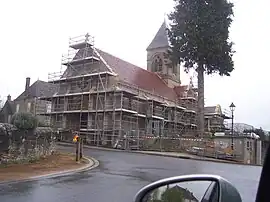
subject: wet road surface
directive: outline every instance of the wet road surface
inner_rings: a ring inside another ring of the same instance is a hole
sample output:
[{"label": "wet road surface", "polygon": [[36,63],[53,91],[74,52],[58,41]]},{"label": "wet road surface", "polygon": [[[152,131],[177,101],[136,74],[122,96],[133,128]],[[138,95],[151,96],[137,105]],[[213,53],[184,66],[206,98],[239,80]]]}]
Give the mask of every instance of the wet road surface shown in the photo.
[{"label": "wet road surface", "polygon": [[91,149],[85,149],[84,153],[95,158],[100,161],[100,166],[92,170],[70,176],[57,177],[50,179],[46,179],[29,182],[22,182],[10,184],[4,184],[0,185],[0,201],[11,202],[83,202],[87,201],[92,202],[122,202],[133,201],[133,197],[141,187],[153,181],[166,177],[187,174],[215,174],[220,175],[233,183],[240,192],[244,202],[250,202],[254,200],[261,171],[261,167],[257,167],[218,163],[198,161],[146,155],[113,151],[106,151]]}]

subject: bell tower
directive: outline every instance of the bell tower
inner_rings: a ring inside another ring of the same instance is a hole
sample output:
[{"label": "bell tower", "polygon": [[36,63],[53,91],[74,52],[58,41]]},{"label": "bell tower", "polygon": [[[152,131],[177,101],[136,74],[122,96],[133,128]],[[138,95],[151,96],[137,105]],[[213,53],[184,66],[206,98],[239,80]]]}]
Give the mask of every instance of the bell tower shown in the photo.
[{"label": "bell tower", "polygon": [[180,65],[172,65],[170,61],[166,56],[169,47],[169,40],[168,38],[166,22],[164,21],[150,44],[147,48],[147,70],[153,72],[157,73],[167,84],[168,86],[172,88],[181,84],[180,77]]}]

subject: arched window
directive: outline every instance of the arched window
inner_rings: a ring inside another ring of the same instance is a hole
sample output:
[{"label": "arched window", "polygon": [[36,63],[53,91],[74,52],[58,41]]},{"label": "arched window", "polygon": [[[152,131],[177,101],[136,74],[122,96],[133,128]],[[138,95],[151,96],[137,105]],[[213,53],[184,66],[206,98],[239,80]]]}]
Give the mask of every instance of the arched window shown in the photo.
[{"label": "arched window", "polygon": [[154,59],[152,65],[152,71],[155,72],[161,72],[162,71],[163,63],[162,59],[158,56],[154,57]]}]

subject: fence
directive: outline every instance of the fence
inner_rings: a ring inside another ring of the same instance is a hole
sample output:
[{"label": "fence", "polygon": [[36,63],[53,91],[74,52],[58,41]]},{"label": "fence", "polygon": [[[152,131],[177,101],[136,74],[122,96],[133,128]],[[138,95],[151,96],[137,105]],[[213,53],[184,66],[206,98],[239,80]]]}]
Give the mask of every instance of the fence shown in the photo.
[{"label": "fence", "polygon": [[[173,137],[163,137],[155,136],[151,134],[146,134],[144,130],[132,130],[128,131],[118,131],[118,135],[113,135],[109,132],[105,131],[103,135],[102,133],[98,134],[93,131],[92,133],[89,131],[80,133],[84,140],[85,144],[93,146],[97,146],[106,147],[125,150],[142,150],[147,151],[170,152],[180,152],[187,153],[200,156],[223,159],[228,159],[236,161],[244,162],[246,157],[245,156],[246,154],[251,152],[250,156],[255,156],[253,150],[248,150],[248,148],[245,148],[246,144],[244,139],[235,139],[235,145],[233,149],[231,147],[231,138],[226,138],[221,139],[219,138],[203,138],[177,137],[177,134]],[[72,142],[73,135],[71,131],[60,132],[58,140],[63,141]],[[238,143],[239,140],[243,141],[243,143]],[[253,161],[251,159],[251,164]]]}]

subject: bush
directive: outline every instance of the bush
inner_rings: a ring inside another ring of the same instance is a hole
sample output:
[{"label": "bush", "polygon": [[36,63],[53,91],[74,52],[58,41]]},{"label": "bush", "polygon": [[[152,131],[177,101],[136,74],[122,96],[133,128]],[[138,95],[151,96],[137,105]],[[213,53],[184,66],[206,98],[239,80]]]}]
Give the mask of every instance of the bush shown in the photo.
[{"label": "bush", "polygon": [[37,127],[49,127],[50,125],[41,121],[38,121],[38,123]]},{"label": "bush", "polygon": [[20,113],[16,113],[12,116],[11,123],[17,127],[19,129],[24,130],[28,130],[35,129],[37,127],[38,121],[36,117],[33,114],[29,113],[22,112]]}]

